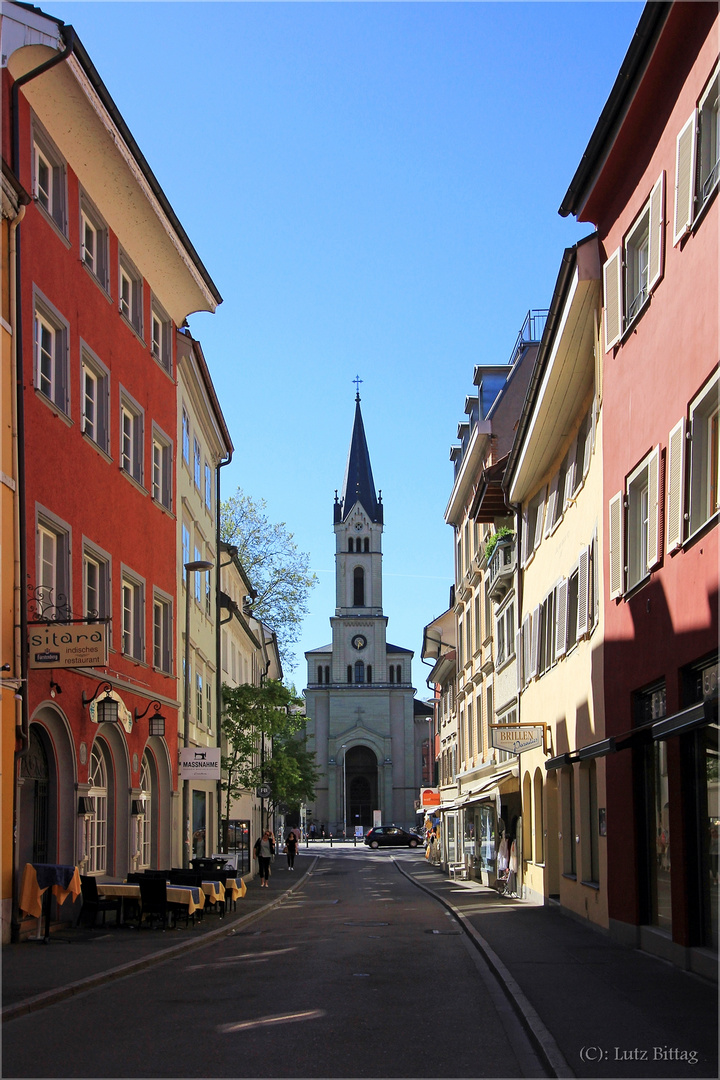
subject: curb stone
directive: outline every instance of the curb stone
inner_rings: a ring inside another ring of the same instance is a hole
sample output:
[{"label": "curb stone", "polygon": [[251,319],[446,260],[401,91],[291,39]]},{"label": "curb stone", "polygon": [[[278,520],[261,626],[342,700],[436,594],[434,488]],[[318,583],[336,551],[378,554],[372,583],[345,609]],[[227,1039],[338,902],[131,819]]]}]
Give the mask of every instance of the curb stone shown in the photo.
[{"label": "curb stone", "polygon": [[185,941],[124,964],[106,970],[5,1007],[0,1013],[0,1018],[3,1023],[42,1009],[111,981],[129,976],[149,967],[174,959],[180,954],[198,949],[224,936],[230,936],[237,928],[265,914],[277,906],[297,889],[313,871],[318,859],[316,855],[308,869],[297,882],[269,903],[232,921],[231,927],[227,924],[194,939]]},{"label": "curb stone", "polygon": [[556,1041],[541,1019],[508,969],[489,944],[475,928],[465,914],[450,901],[416,879],[401,866],[393,856],[392,861],[400,872],[417,887],[433,897],[450,911],[486,961],[490,969],[496,977],[532,1043],[552,1077],[561,1078],[574,1078],[575,1074],[569,1066]]}]

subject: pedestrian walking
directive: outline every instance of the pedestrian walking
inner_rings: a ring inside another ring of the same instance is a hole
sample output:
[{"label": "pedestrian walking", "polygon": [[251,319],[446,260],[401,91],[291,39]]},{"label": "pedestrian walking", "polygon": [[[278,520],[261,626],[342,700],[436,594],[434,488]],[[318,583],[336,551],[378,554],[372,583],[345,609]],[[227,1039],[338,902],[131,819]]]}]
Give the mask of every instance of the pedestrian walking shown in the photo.
[{"label": "pedestrian walking", "polygon": [[286,852],[289,871],[294,871],[294,862],[298,844],[298,840],[295,831],[291,830],[286,839]]},{"label": "pedestrian walking", "polygon": [[254,855],[259,864],[260,880],[261,887],[269,887],[269,882],[270,864],[275,852],[275,844],[272,832],[266,829],[254,845]]}]

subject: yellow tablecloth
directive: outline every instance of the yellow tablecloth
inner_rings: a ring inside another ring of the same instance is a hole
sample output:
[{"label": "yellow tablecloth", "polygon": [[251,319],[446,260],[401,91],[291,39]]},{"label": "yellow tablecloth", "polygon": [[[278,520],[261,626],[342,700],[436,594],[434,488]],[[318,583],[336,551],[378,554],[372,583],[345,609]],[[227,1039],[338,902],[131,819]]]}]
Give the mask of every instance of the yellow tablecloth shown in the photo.
[{"label": "yellow tablecloth", "polygon": [[[36,918],[40,918],[42,914],[42,897],[48,887],[40,889],[35,868],[32,863],[27,863],[24,868],[21,886],[19,902],[20,910]],[[75,867],[73,876],[66,889],[56,883],[51,887],[58,904],[62,905],[70,894],[74,902],[81,893],[81,886],[78,868]]]},{"label": "yellow tablecloth", "polygon": [[225,884],[225,890],[234,903],[239,898],[246,896],[247,889],[242,878],[238,879],[234,878],[227,878]]},{"label": "yellow tablecloth", "polygon": [[[196,900],[191,887],[166,885],[167,901],[187,905],[189,914],[193,914],[197,910],[203,909],[205,903],[205,894],[202,888],[198,890],[198,899]],[[102,896],[141,899],[140,885],[135,883],[106,883],[98,882],[98,891]]]},{"label": "yellow tablecloth", "polygon": [[210,903],[224,902],[225,896],[225,888],[220,882],[212,881],[202,881],[202,890]]},{"label": "yellow tablecloth", "polygon": [[138,884],[128,883],[123,884],[115,883],[105,883],[98,881],[97,884],[98,892],[101,896],[110,897],[131,898],[140,899],[140,888]]}]

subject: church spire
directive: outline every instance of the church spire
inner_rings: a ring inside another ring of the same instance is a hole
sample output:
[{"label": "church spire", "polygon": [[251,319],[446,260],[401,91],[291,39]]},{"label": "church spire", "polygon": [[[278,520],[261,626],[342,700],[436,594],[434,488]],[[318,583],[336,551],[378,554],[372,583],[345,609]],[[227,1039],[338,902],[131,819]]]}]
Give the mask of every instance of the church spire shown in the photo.
[{"label": "church spire", "polygon": [[362,380],[356,378],[355,416],[351,441],[340,502],[335,502],[335,522],[341,522],[345,520],[356,503],[360,503],[372,522],[383,523],[383,507],[376,494],[360,406],[359,384]]}]

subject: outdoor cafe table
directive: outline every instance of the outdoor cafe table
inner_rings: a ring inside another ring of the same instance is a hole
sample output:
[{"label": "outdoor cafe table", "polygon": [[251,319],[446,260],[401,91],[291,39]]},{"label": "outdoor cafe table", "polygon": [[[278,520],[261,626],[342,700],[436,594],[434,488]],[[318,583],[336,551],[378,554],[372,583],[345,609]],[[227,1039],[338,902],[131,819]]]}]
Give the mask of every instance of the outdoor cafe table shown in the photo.
[{"label": "outdoor cafe table", "polygon": [[[169,902],[187,905],[188,909],[188,914],[192,915],[196,911],[202,909],[205,903],[205,891],[192,886],[174,886],[167,884],[166,889],[166,895]],[[135,883],[98,882],[98,891],[102,896],[111,897],[129,898],[139,900],[141,896],[140,885]]]},{"label": "outdoor cafe table", "polygon": [[[45,941],[49,940],[50,904],[50,896],[54,893],[58,905],[62,905],[70,894],[74,902],[81,893],[81,886],[78,868],[72,865],[28,863],[24,867],[19,900],[19,909],[40,920],[44,911],[45,918]],[[39,920],[37,937],[40,938],[40,930],[41,924]]]}]

